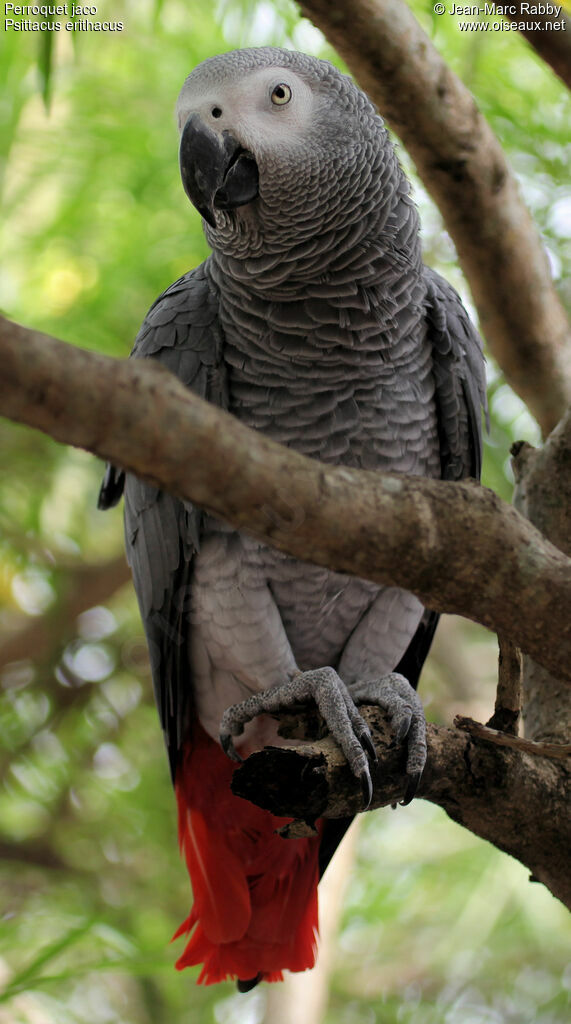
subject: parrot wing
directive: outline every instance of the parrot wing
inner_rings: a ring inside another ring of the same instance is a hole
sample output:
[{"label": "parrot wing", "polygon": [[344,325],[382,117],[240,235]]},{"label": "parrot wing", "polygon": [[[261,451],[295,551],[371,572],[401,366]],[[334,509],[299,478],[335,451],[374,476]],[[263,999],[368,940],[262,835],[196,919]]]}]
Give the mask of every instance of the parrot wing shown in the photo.
[{"label": "parrot wing", "polygon": [[483,409],[488,425],[484,362],[480,336],[472,324],[459,296],[453,287],[434,270],[424,267],[424,274],[427,287],[426,298],[426,319],[432,348],[443,479],[457,480],[469,477],[480,479],[482,457],[481,413]]},{"label": "parrot wing", "polygon": [[[123,490],[125,499],[125,536],[127,557],[132,573],[148,644],[156,702],[165,738],[173,780],[189,714],[189,601],[193,554],[199,549],[202,513],[190,503],[184,502],[133,476],[109,466],[100,492],[99,507],[106,508],[117,503]],[[131,358],[153,358],[162,363],[196,394],[220,406],[226,405],[225,378],[221,355],[222,333],[219,327],[217,298],[203,264],[169,287],[154,303],[144,321],[134,344]]]}]

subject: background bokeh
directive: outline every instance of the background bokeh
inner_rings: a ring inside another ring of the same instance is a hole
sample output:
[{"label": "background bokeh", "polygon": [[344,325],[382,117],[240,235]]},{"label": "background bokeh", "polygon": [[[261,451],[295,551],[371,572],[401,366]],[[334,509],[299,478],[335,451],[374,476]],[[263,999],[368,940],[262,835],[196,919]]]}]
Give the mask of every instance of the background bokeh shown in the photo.
[{"label": "background bokeh", "polygon": [[[188,880],[178,856],[174,804],[151,690],[142,631],[122,552],[121,511],[98,513],[96,500],[102,467],[95,459],[24,428],[0,420],[0,1024],[195,1024],[256,1024],[272,1018],[263,989],[238,997],[232,985],[195,987],[196,972],[175,973],[176,948],[167,943],[189,904]],[[162,289],[208,254],[199,220],[180,187],[173,106],[183,79],[205,56],[242,45],[279,44],[338,60],[328,44],[288,0],[261,3],[166,0],[98,0],[98,17],[124,23],[123,32],[59,34],[54,38],[48,86],[46,56],[35,33],[0,32],[0,308],[10,317],[87,348],[125,358],[147,307]],[[571,1014],[571,932],[565,910],[515,862],[453,823],[438,809],[418,800],[411,807],[367,815],[360,830],[332,956],[325,1024],[567,1024]],[[414,0],[412,7],[444,56],[473,92],[506,150],[543,239],[563,298],[569,303],[569,99],[564,88],[517,34],[461,34],[453,17],[434,18],[426,0]],[[494,698],[495,638],[473,625],[451,617],[443,622],[421,686],[429,718],[446,723],[458,712],[488,718]],[[485,447],[484,482],[510,500],[509,445],[519,437],[538,443],[537,426],[489,360],[491,431]],[[451,241],[404,151],[399,148],[421,210],[426,260],[447,275],[473,311]]]}]

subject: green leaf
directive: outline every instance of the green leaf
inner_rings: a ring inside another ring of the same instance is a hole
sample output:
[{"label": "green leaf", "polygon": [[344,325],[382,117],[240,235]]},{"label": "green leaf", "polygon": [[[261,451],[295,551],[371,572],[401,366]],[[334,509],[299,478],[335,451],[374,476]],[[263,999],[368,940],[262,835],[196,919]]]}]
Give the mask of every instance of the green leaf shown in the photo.
[{"label": "green leaf", "polygon": [[92,929],[97,919],[93,917],[74,928],[70,929],[67,933],[44,948],[32,961],[28,966],[13,976],[9,984],[0,994],[0,1002],[6,1002],[19,992],[33,985],[41,980],[39,976],[44,967],[62,953],[75,944]]}]

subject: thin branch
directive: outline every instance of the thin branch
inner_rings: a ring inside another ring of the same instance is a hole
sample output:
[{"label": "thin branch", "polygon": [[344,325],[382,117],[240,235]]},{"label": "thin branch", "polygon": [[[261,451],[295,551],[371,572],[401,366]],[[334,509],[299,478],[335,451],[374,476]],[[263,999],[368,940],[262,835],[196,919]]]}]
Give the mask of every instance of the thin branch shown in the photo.
[{"label": "thin branch", "polygon": [[547,435],[571,403],[571,334],[566,316],[553,285],[546,255],[516,182],[498,142],[467,88],[450,70],[403,0],[302,0],[301,11],[321,29],[402,140],[416,164],[416,169],[441,211],[474,296],[484,334],[509,383],[523,399]]},{"label": "thin branch", "polygon": [[522,661],[519,649],[510,638],[500,634],[498,638],[499,643],[498,680],[494,714],[487,724],[491,729],[498,729],[505,733],[517,735],[519,718],[521,713],[522,685]]},{"label": "thin branch", "polygon": [[455,727],[467,732],[471,735],[482,739],[500,746],[509,747],[535,756],[566,760],[571,757],[571,744],[538,742],[497,730],[467,717],[459,715],[454,718]]},{"label": "thin branch", "polygon": [[[532,19],[526,11],[521,12],[521,4],[517,4],[520,9],[516,14],[510,14],[506,12],[505,17],[516,24],[533,25],[533,28],[519,28],[520,32],[541,57],[552,69],[567,87],[571,89],[571,18],[562,8],[558,15],[542,13],[534,13]],[[557,22],[560,28],[553,28],[553,22]],[[534,28],[536,24],[541,25],[539,29]],[[510,8],[516,5],[510,4]]]},{"label": "thin branch", "polygon": [[512,507],[473,481],[455,483],[323,465],[277,444],[189,392],[174,376],[151,360],[120,361],[82,350],[0,318],[0,413],[49,433],[52,437],[107,458],[295,557],[414,592],[429,608],[461,614],[506,635],[562,679],[571,681],[571,562]]},{"label": "thin branch", "polygon": [[62,870],[68,872],[72,870],[70,866],[57,852],[48,841],[40,841],[36,838],[32,841],[21,841],[2,839],[0,843],[0,861],[11,862],[20,866],[25,865],[34,866],[44,869]]},{"label": "thin branch", "polygon": [[13,624],[8,635],[0,638],[0,671],[9,663],[28,658],[33,654],[34,659],[41,660],[49,656],[62,643],[62,634],[68,635],[71,623],[86,610],[106,601],[123,585],[130,579],[130,574],[124,555],[100,565],[76,566],[62,570],[63,578],[61,582],[62,593],[55,609],[51,609],[41,617],[18,616],[17,622]]}]

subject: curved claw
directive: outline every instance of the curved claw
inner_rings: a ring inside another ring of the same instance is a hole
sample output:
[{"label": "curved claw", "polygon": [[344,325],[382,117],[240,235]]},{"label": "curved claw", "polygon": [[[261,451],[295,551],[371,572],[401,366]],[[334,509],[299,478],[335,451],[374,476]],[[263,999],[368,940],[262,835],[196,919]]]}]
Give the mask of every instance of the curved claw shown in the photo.
[{"label": "curved claw", "polygon": [[416,794],[422,774],[422,770],[411,774],[408,777],[404,796],[400,803],[403,806],[408,805],[412,800]]},{"label": "curved claw", "polygon": [[368,769],[366,769],[361,772],[360,776],[364,805],[363,810],[367,810],[371,802],[373,794],[373,788],[371,778]]},{"label": "curved claw", "polygon": [[243,763],[244,760],[235,748],[231,734],[225,733],[220,733],[219,737],[222,748],[225,753],[229,758],[238,763]]},{"label": "curved claw", "polygon": [[371,762],[376,765],[378,762],[378,757],[370,732],[362,732],[359,737],[359,742],[367,754]]}]

